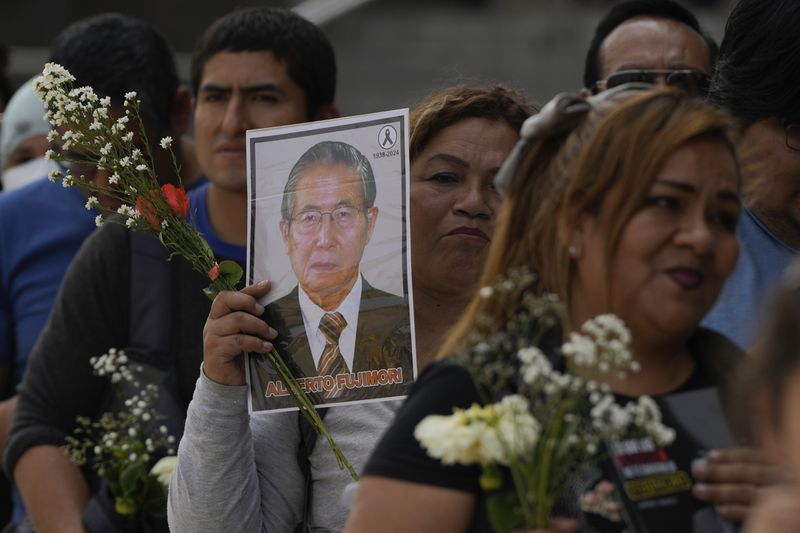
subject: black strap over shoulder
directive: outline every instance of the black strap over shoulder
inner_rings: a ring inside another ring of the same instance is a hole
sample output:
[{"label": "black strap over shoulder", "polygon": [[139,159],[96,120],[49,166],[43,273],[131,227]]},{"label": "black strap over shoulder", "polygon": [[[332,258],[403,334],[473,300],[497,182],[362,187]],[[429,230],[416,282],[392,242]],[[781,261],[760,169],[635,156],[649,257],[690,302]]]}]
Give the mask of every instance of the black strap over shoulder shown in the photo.
[{"label": "black strap over shoulder", "polygon": [[[173,324],[175,301],[176,266],[168,260],[169,252],[158,239],[148,234],[134,232],[129,234],[130,260],[130,295],[128,345],[124,349],[130,360],[131,370],[140,384],[120,382],[117,390],[109,389],[102,411],[121,409],[124,398],[138,392],[145,382],[158,385],[159,395],[153,408],[166,418],[150,422],[150,431],[155,432],[160,425],[165,425],[171,435],[179,439],[182,434],[185,420],[185,411],[177,399],[176,368],[174,351]],[[105,485],[99,478],[92,481],[94,488],[92,497],[83,514],[84,525],[93,533],[118,533],[124,530],[124,524],[115,513]],[[168,532],[166,519],[156,518],[147,523],[148,532]]]},{"label": "black strap over shoulder", "polygon": [[[295,533],[306,533],[310,531],[309,517],[310,513],[313,488],[313,482],[311,472],[310,457],[314,450],[318,438],[318,434],[314,428],[298,410],[297,414],[300,437],[300,445],[297,452],[297,460],[305,481],[305,495],[303,507],[303,514],[301,523],[295,529]],[[320,419],[324,419],[329,409],[317,409]]]},{"label": "black strap over shoulder", "polygon": [[168,368],[173,361],[170,352],[171,345],[173,294],[173,265],[168,261],[169,251],[158,239],[148,234],[133,232],[130,236],[130,257],[131,265],[129,345],[128,350],[142,357],[146,361],[161,368]]}]

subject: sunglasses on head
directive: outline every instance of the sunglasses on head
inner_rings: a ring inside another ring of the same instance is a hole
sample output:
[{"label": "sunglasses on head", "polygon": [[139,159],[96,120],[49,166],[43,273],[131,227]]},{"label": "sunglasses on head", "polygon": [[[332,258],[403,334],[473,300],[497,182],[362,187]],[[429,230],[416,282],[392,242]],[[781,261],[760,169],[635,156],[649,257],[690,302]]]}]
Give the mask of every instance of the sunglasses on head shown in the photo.
[{"label": "sunglasses on head", "polygon": [[704,95],[708,92],[710,80],[709,75],[699,71],[686,69],[687,70],[630,70],[614,73],[605,80],[599,80],[593,84],[592,90],[593,94],[628,83],[641,83],[656,84],[663,80],[667,85],[681,88],[693,94]]}]

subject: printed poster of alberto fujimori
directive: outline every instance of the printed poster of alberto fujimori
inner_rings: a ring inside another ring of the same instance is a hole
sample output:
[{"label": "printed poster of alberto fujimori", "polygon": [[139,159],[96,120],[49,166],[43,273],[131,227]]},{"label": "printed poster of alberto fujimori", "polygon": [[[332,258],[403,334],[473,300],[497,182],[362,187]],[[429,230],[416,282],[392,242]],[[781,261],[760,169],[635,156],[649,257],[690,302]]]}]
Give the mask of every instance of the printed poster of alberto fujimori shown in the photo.
[{"label": "printed poster of alberto fujimori", "polygon": [[[400,110],[247,132],[249,219],[247,283],[270,279],[273,288],[261,303],[265,305],[264,320],[279,333],[272,343],[314,405],[338,405],[403,398],[416,375],[409,239],[408,110]],[[294,401],[267,357],[248,353],[247,370],[252,413],[296,410]]]}]

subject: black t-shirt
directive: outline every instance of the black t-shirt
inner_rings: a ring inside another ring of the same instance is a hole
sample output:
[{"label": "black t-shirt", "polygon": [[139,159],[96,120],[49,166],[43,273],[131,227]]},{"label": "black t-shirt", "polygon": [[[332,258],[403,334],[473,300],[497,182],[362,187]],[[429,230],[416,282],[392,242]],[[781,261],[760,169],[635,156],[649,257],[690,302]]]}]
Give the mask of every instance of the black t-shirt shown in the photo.
[{"label": "black t-shirt", "polygon": [[[491,531],[486,508],[486,494],[480,487],[479,480],[482,469],[477,465],[443,465],[440,460],[430,457],[413,435],[416,425],[429,415],[451,415],[454,407],[466,409],[475,403],[484,404],[467,368],[446,360],[431,364],[422,374],[414,385],[405,403],[375,449],[364,470],[364,475],[383,477],[458,490],[474,494],[477,498],[469,532]],[[698,363],[692,373],[683,384],[669,394],[719,385],[721,376],[714,375],[706,361],[701,364],[699,357],[713,357],[705,350],[715,345],[708,341],[720,342],[716,335],[706,330],[699,330],[689,345],[690,351],[698,357]],[[726,348],[730,346],[728,341],[721,345]],[[564,507],[575,509],[577,504]],[[617,401],[624,402],[623,397],[618,397]]]},{"label": "black t-shirt", "polygon": [[[469,373],[464,367],[445,361],[440,361],[432,364],[421,374],[403,405],[397,413],[394,422],[388,429],[373,452],[364,470],[364,475],[384,477],[468,492],[482,498],[479,482],[481,471],[479,465],[443,465],[440,460],[430,457],[413,435],[418,423],[429,415],[451,415],[454,407],[466,409],[475,403],[483,403]],[[480,501],[476,504],[470,531],[491,531],[484,504]]]}]

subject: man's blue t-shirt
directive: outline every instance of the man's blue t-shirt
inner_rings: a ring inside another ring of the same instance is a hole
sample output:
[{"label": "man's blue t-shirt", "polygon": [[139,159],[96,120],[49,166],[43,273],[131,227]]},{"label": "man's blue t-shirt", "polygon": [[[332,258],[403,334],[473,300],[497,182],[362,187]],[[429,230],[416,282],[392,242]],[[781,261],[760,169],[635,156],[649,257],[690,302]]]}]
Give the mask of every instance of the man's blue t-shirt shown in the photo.
[{"label": "man's blue t-shirt", "polygon": [[207,241],[216,257],[224,259],[230,259],[238,263],[244,268],[246,261],[246,246],[236,245],[220,240],[214,232],[208,214],[207,203],[208,183],[206,182],[189,191],[188,193],[190,204],[189,215],[192,220],[195,227],[199,232]]},{"label": "man's blue t-shirt", "polygon": [[788,246],[775,236],[757,217],[750,209],[744,208],[737,231],[740,247],[740,254],[734,271],[726,283],[720,296],[715,305],[703,320],[702,325],[725,335],[734,341],[743,349],[747,349],[752,345],[763,318],[766,303],[778,284],[783,273],[795,257],[796,251]]},{"label": "man's blue t-shirt", "polygon": [[95,228],[96,211],[85,209],[86,199],[77,188],[65,188],[60,184],[41,179],[23,187],[0,194],[0,365],[15,365],[15,378],[18,383],[24,373],[27,358],[47,320],[62,279],[70,263],[85,239]]}]

